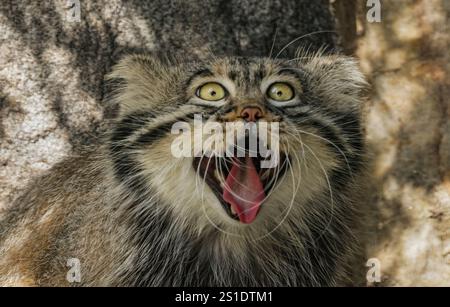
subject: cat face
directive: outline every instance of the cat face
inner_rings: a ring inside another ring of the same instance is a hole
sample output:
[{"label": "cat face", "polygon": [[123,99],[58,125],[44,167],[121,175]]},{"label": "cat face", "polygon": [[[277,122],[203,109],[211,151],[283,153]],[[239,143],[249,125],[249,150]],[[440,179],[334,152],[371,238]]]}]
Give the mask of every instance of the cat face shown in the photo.
[{"label": "cat face", "polygon": [[[366,83],[352,59],[338,56],[307,55],[295,60],[281,60],[262,58],[218,58],[192,63],[163,63],[148,56],[135,56],[124,59],[116,68],[110,77],[122,80],[115,99],[120,105],[120,113],[112,131],[110,149],[114,174],[124,189],[148,201],[157,198],[161,206],[169,208],[176,217],[194,219],[199,226],[209,223],[217,227],[272,227],[287,219],[298,219],[307,210],[329,210],[333,204],[333,196],[360,166],[363,147],[360,126],[360,92]],[[183,155],[174,154],[174,145],[181,137],[174,133],[177,122],[189,135]],[[318,201],[323,208],[308,205],[312,200]],[[205,131],[209,124],[215,129]]]}]

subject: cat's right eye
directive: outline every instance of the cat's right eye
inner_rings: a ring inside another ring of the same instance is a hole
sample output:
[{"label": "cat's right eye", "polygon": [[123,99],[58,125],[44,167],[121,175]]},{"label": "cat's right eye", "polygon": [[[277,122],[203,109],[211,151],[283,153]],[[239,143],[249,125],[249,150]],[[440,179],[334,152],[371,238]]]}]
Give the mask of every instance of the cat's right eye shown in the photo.
[{"label": "cat's right eye", "polygon": [[267,91],[267,96],[271,99],[275,101],[282,102],[288,101],[293,99],[295,95],[295,93],[293,89],[289,84],[280,82],[279,82],[272,84]]},{"label": "cat's right eye", "polygon": [[223,99],[226,95],[226,91],[224,87],[220,84],[215,82],[211,82],[203,85],[198,88],[196,92],[197,97],[207,101],[218,101]]}]

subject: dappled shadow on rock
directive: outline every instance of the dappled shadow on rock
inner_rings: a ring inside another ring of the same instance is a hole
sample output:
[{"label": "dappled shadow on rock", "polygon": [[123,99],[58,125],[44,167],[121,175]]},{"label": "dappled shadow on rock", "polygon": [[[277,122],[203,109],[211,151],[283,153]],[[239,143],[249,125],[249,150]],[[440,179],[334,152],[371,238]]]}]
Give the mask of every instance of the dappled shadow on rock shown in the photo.
[{"label": "dappled shadow on rock", "polygon": [[363,13],[360,17],[360,38],[357,53],[364,71],[370,78],[372,89],[367,117],[367,131],[368,141],[374,156],[373,167],[374,187],[370,202],[373,225],[373,233],[369,238],[367,251],[368,257],[375,257],[380,259],[386,285],[449,285],[450,265],[450,172],[449,164],[450,158],[450,102],[447,97],[449,92],[450,59],[448,52],[450,45],[449,25],[450,7],[440,0],[426,1],[404,1],[383,2],[382,22],[378,24],[368,24]]}]

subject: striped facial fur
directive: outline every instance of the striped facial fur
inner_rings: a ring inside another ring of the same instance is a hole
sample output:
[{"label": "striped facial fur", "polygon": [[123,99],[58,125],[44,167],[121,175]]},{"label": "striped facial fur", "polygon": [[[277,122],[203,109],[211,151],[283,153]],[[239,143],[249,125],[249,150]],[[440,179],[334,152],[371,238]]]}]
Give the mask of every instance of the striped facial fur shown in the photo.
[{"label": "striped facial fur", "polygon": [[[110,150],[114,175],[124,188],[143,197],[151,198],[157,195],[177,219],[193,224],[198,229],[213,226],[225,232],[257,238],[268,234],[286,221],[302,221],[314,211],[328,219],[344,210],[336,200],[343,188],[353,180],[352,175],[359,172],[362,163],[363,139],[360,124],[361,108],[359,94],[365,82],[352,59],[339,56],[308,55],[296,60],[279,60],[259,58],[215,58],[202,62],[169,64],[144,56],[128,57],[117,66],[110,78],[122,80],[115,99],[120,105],[120,116],[112,133]],[[171,146],[176,136],[170,133],[175,122],[186,122],[194,129],[194,118],[198,114],[206,122],[217,122],[224,126],[229,122],[278,123],[280,154],[278,166],[271,169],[261,169],[261,157],[230,158],[201,156],[177,158],[171,154]],[[312,200],[319,201],[320,204],[311,204]]]}]

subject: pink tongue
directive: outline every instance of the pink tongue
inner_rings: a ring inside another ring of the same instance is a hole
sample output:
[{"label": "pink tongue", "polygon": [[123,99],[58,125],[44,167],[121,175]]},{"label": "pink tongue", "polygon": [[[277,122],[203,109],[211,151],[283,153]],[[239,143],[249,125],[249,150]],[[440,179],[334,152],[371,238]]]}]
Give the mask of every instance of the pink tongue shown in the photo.
[{"label": "pink tongue", "polygon": [[265,197],[264,188],[251,157],[245,157],[245,162],[235,160],[231,169],[226,179],[226,186],[223,192],[223,199],[230,204],[237,213],[241,222],[248,224],[254,221],[260,208],[261,204]]}]

